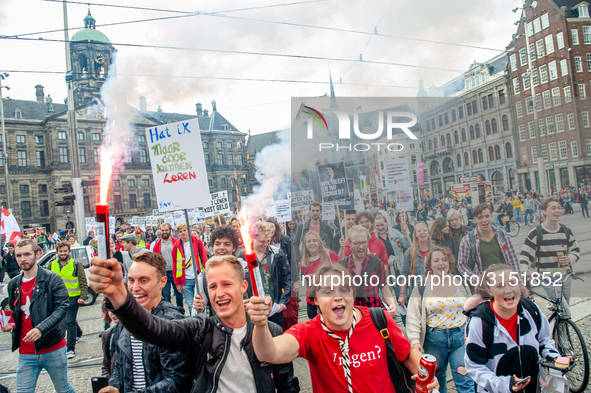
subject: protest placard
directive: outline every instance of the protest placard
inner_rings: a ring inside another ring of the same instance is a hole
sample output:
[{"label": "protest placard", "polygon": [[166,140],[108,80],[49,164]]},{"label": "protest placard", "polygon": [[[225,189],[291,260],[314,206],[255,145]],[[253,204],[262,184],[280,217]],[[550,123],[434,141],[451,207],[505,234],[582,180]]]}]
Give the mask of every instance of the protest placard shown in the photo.
[{"label": "protest placard", "polygon": [[231,214],[228,197],[227,191],[220,191],[222,192],[211,193],[210,198],[209,205],[205,204],[203,208],[204,213],[206,218],[210,216],[214,216],[220,214]]},{"label": "protest placard", "polygon": [[210,195],[208,183],[203,181],[207,177],[198,118],[151,127],[145,129],[158,205],[158,209],[163,212],[191,208],[198,206],[207,206],[210,202]]},{"label": "protest placard", "polygon": [[265,200],[264,199],[265,213],[266,217],[276,217],[277,214],[275,201],[273,198],[269,198]]},{"label": "protest placard", "polygon": [[314,201],[313,190],[305,190],[303,191],[298,191],[291,193],[291,201],[292,211],[302,210],[304,215],[308,215],[310,204]]},{"label": "protest placard", "polygon": [[387,160],[384,162],[386,173],[386,180],[388,188],[388,191],[395,191],[402,190],[406,191],[411,188],[410,178],[408,164],[406,157],[401,159]]},{"label": "protest placard", "polygon": [[289,200],[276,200],[275,203],[277,221],[280,222],[285,222],[290,221],[292,220],[291,207],[291,201]]},{"label": "protest placard", "polygon": [[322,207],[321,220],[329,222],[330,221],[334,221],[335,217],[335,203],[333,202],[322,202]]},{"label": "protest placard", "polygon": [[317,169],[321,188],[322,198],[323,202],[333,201],[343,199],[347,199],[349,195],[347,180],[346,181],[344,162],[340,162],[330,163],[331,164],[318,165]]},{"label": "protest placard", "polygon": [[396,211],[414,211],[414,201],[412,188],[408,188],[403,190],[398,190],[396,193]]}]

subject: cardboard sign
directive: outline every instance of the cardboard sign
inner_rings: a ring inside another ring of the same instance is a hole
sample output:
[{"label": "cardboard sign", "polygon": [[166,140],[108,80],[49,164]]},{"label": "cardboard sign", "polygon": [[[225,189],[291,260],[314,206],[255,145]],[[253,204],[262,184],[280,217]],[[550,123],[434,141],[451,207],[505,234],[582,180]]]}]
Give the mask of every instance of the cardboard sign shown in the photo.
[{"label": "cardboard sign", "polygon": [[361,196],[360,190],[356,189],[354,191],[354,207],[357,212],[360,212],[365,210]]},{"label": "cardboard sign", "polygon": [[179,122],[161,125],[145,129],[158,205],[159,211],[169,211],[192,208],[198,206],[206,206],[210,201],[210,195],[208,183],[204,181],[207,177],[198,118]]},{"label": "cardboard sign", "polygon": [[173,214],[174,220],[174,224],[175,226],[180,223],[186,223],[185,215],[183,211],[174,211]]},{"label": "cardboard sign", "polygon": [[161,211],[157,209],[153,209],[153,216],[157,216],[160,217],[164,216],[164,212],[161,212]]},{"label": "cardboard sign", "polygon": [[108,220],[109,220],[109,233],[114,234],[115,232],[116,222],[116,218],[111,216],[110,216]]},{"label": "cardboard sign", "polygon": [[291,205],[291,201],[289,200],[276,200],[275,203],[276,213],[276,217],[278,222],[287,222],[292,220]]},{"label": "cardboard sign", "polygon": [[212,217],[219,214],[230,214],[231,212],[229,204],[228,195],[226,190],[221,192],[213,193],[210,196],[210,205],[203,208],[204,213],[206,217],[210,216]]},{"label": "cardboard sign", "polygon": [[266,217],[276,217],[277,214],[275,201],[273,198],[269,198],[264,201],[265,209],[265,213]]},{"label": "cardboard sign", "polygon": [[349,194],[347,181],[345,174],[344,161],[332,163],[317,166],[322,195],[322,200],[325,202],[333,201],[348,198]]},{"label": "cardboard sign", "polygon": [[323,202],[322,205],[322,209],[321,220],[329,222],[335,220],[335,203],[333,202]]},{"label": "cardboard sign", "polygon": [[151,226],[153,227],[158,225],[158,217],[154,216],[147,216],[146,219],[146,226]]},{"label": "cardboard sign", "polygon": [[405,190],[400,190],[396,192],[396,211],[400,212],[401,211],[405,212],[414,210],[414,201],[412,188],[409,188]]},{"label": "cardboard sign", "polygon": [[313,190],[306,190],[304,191],[299,191],[291,193],[291,199],[292,211],[302,210],[304,215],[308,215],[310,204],[314,201]]}]

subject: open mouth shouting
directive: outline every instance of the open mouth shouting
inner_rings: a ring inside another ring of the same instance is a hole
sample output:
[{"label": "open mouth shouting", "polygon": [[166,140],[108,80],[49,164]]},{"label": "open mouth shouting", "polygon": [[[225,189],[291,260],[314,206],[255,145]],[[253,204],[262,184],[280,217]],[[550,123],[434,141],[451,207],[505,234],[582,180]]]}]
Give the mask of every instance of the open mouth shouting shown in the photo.
[{"label": "open mouth shouting", "polygon": [[341,318],[345,316],[345,313],[346,309],[344,305],[341,305],[334,307],[332,310],[335,315],[337,318]]},{"label": "open mouth shouting", "polygon": [[134,293],[133,295],[136,300],[138,303],[142,304],[148,300],[148,296],[146,293],[140,292],[138,293]]},{"label": "open mouth shouting", "polygon": [[218,313],[226,311],[230,309],[231,301],[228,299],[223,299],[225,300],[220,300],[216,301],[217,306],[218,310]]},{"label": "open mouth shouting", "polygon": [[511,306],[515,305],[515,297],[513,296],[509,297],[502,298],[507,307],[513,307]]}]

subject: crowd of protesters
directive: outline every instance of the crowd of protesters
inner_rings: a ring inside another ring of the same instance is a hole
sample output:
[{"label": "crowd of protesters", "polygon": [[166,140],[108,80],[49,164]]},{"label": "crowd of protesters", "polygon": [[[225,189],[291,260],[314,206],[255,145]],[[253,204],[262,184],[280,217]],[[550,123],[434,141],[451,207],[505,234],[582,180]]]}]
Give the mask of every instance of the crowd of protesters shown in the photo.
[{"label": "crowd of protesters", "polygon": [[[546,318],[538,327],[531,314],[540,309],[524,295],[523,278],[531,275],[534,255],[546,256],[538,261],[537,271],[564,272],[581,257],[573,232],[559,221],[566,203],[586,204],[587,189],[560,198],[545,198],[535,193],[507,193],[495,204],[450,197],[418,199],[413,212],[397,212],[394,202],[368,204],[363,211],[340,209],[332,221],[322,221],[322,204],[314,201],[303,214],[284,224],[273,218],[249,217],[251,246],[260,272],[260,282],[251,283],[240,219],[217,216],[211,224],[160,223],[157,227],[135,228],[126,223],[117,226],[110,243],[113,259],[93,258],[88,284],[96,293],[104,293],[103,374],[110,385],[99,392],[297,392],[301,389],[292,362],[299,356],[309,361],[313,392],[395,392],[400,383],[414,383],[388,366],[389,348],[394,348],[395,360],[411,374],[417,374],[422,354],[429,353],[437,359],[436,377],[428,388],[447,391],[446,373],[449,365],[458,392],[535,392],[536,383],[517,383],[529,375],[534,382],[538,373],[532,353],[554,359],[558,356]],[[40,354],[65,352],[65,327],[68,311],[69,273],[59,279],[59,270],[35,268],[42,251],[37,241],[25,240],[9,247],[10,303],[15,315],[13,350],[20,349],[16,391],[23,392],[35,385],[41,368],[48,370],[57,391],[72,391],[63,361],[46,364]],[[529,232],[519,257],[504,229],[493,224],[495,212],[526,220],[539,208],[545,222]],[[36,278],[38,290],[55,292],[56,296],[43,300],[43,312],[28,313],[22,305],[32,300],[25,293]],[[482,356],[484,324],[493,324],[495,342],[505,345],[509,351]],[[480,279],[477,285],[454,285],[451,277],[480,277],[507,275],[501,287]],[[531,320],[531,331],[517,330],[516,318]],[[563,238],[563,256],[556,262],[557,250],[550,245]],[[75,238],[65,231],[57,237],[66,239],[68,247],[78,244]],[[97,247],[92,230],[82,244]],[[376,278],[369,286],[356,279],[364,277]],[[509,281],[510,273],[517,273],[518,281]],[[569,299],[570,283],[562,288]],[[515,355],[522,350],[532,359]],[[301,322],[300,307],[308,319]],[[377,328],[381,317],[386,327]],[[401,286],[396,278],[407,278]],[[50,245],[56,234],[47,237]]]}]

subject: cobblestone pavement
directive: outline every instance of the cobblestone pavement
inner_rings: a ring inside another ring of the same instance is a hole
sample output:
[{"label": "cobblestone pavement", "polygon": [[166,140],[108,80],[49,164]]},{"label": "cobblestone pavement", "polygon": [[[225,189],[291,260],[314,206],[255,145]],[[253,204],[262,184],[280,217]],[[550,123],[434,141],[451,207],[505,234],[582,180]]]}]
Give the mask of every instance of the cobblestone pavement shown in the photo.
[{"label": "cobblestone pavement", "polygon": [[[103,329],[103,324],[100,313],[100,301],[103,296],[99,296],[95,305],[80,308],[78,319],[84,333],[83,337],[76,347],[76,357],[70,360],[68,374],[70,381],[77,391],[82,393],[91,392],[90,378],[101,374],[101,365],[102,355],[101,342],[98,335]],[[562,222],[570,227],[578,240],[582,255],[581,260],[575,267],[575,271],[591,271],[591,232],[587,229],[591,223],[591,219],[583,219],[575,205],[575,215],[566,216]],[[577,324],[581,330],[589,346],[591,345],[591,273],[582,276],[586,281],[573,283],[573,297],[571,301],[571,306],[581,303],[588,305],[586,314],[578,317]],[[0,383],[5,385],[15,392],[15,371],[19,353],[10,352],[10,334],[0,333]],[[312,389],[308,365],[304,359],[297,359],[294,363],[296,375],[299,379],[302,393],[311,393]],[[42,373],[38,382],[36,392],[43,393],[53,393],[53,387],[48,374]],[[518,254],[529,230],[528,226],[524,226],[517,237],[511,239]],[[300,310],[300,321],[307,320],[303,295]],[[448,385],[448,392],[456,392],[452,381]],[[546,303],[543,301],[538,303],[544,311]],[[591,392],[591,387],[587,387],[586,392]],[[302,288],[302,295],[306,289]]]}]

